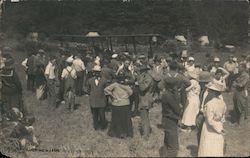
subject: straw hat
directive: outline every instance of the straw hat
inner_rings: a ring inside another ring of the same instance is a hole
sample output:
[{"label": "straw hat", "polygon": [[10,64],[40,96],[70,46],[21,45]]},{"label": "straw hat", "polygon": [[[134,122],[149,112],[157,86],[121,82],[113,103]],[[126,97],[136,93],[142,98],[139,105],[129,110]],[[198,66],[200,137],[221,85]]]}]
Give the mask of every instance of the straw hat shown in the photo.
[{"label": "straw hat", "polygon": [[72,63],[74,60],[73,56],[71,56],[67,58],[66,61],[68,63]]},{"label": "straw hat", "polygon": [[188,60],[189,61],[193,61],[196,60],[192,57],[189,57]]},{"label": "straw hat", "polygon": [[224,84],[220,81],[218,81],[214,79],[206,85],[207,88],[215,91],[221,92],[225,91],[225,84]]},{"label": "straw hat", "polygon": [[92,71],[99,72],[101,71],[101,67],[99,65],[95,65],[92,70]]},{"label": "straw hat", "polygon": [[201,71],[199,75],[199,82],[207,82],[207,83],[212,81],[212,76],[210,72],[205,71]]},{"label": "straw hat", "polygon": [[220,58],[216,57],[214,58],[214,62],[220,62]]},{"label": "straw hat", "polygon": [[118,54],[113,54],[112,57],[113,59],[118,57]]},{"label": "straw hat", "polygon": [[200,78],[199,77],[198,72],[196,71],[191,71],[189,72],[188,73],[188,74],[191,78],[196,79]]}]

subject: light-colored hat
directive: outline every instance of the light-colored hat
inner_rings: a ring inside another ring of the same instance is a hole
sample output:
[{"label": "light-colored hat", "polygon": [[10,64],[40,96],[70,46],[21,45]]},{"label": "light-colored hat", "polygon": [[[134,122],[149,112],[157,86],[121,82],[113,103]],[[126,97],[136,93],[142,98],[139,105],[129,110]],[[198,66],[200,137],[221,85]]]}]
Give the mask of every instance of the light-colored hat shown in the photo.
[{"label": "light-colored hat", "polygon": [[233,61],[236,62],[237,62],[237,58],[235,57],[233,57]]},{"label": "light-colored hat", "polygon": [[188,74],[191,78],[196,79],[200,78],[199,77],[199,75],[197,71],[189,71]]},{"label": "light-colored hat", "polygon": [[118,54],[114,54],[113,53],[112,58],[117,58],[118,56]]},{"label": "light-colored hat", "polygon": [[224,84],[220,81],[218,81],[214,79],[206,85],[207,88],[212,90],[221,92],[225,91],[225,84]]},{"label": "light-colored hat", "polygon": [[212,80],[212,76],[210,72],[205,71],[201,71],[199,74],[199,82],[211,82]]},{"label": "light-colored hat", "polygon": [[183,50],[181,56],[182,57],[188,57],[187,50]]},{"label": "light-colored hat", "polygon": [[95,65],[92,70],[93,71],[100,72],[101,71],[101,67],[99,65]]},{"label": "light-colored hat", "polygon": [[193,61],[196,60],[192,57],[189,57],[188,60],[189,61]]},{"label": "light-colored hat", "polygon": [[72,63],[74,60],[73,56],[71,56],[67,58],[66,61],[68,63]]},{"label": "light-colored hat", "polygon": [[214,58],[214,62],[220,62],[220,58],[216,57]]},{"label": "light-colored hat", "polygon": [[42,49],[39,49],[38,52],[40,53],[44,53],[46,52]]}]

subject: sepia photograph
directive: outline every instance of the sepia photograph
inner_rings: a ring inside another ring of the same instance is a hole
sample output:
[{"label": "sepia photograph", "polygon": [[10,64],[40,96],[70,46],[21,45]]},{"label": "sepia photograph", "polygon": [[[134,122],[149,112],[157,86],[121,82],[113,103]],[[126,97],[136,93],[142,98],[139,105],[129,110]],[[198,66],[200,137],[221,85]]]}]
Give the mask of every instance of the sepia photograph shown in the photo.
[{"label": "sepia photograph", "polygon": [[249,0],[0,0],[0,157],[23,158],[73,158],[96,157],[250,157],[250,5]]}]

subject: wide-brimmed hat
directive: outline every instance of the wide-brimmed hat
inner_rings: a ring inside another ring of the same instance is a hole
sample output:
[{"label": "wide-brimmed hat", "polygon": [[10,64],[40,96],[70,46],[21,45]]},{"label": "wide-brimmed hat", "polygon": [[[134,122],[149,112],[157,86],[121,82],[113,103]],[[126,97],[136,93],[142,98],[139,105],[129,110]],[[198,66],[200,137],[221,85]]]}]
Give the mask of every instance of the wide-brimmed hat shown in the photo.
[{"label": "wide-brimmed hat", "polygon": [[113,59],[118,57],[118,54],[113,54],[112,57]]},{"label": "wide-brimmed hat", "polygon": [[207,88],[215,91],[221,92],[225,91],[225,84],[224,84],[220,81],[218,81],[214,79],[206,85]]},{"label": "wide-brimmed hat", "polygon": [[196,79],[200,78],[199,77],[199,75],[197,71],[189,71],[188,74],[191,78]]},{"label": "wide-brimmed hat", "polygon": [[188,61],[195,61],[194,57],[190,57],[189,56]]},{"label": "wide-brimmed hat", "polygon": [[101,67],[99,65],[95,65],[92,70],[93,71],[97,72],[101,72]]},{"label": "wide-brimmed hat", "polygon": [[220,58],[216,57],[214,58],[214,62],[220,62]]},{"label": "wide-brimmed hat", "polygon": [[199,74],[199,82],[206,82],[207,83],[212,81],[212,76],[210,72],[206,71],[201,71]]}]

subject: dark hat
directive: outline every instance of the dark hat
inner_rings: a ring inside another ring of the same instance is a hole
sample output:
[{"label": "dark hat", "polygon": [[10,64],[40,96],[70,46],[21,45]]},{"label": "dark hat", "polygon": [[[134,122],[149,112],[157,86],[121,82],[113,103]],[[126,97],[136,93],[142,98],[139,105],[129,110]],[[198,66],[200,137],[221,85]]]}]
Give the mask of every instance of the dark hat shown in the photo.
[{"label": "dark hat", "polygon": [[148,65],[144,64],[140,66],[140,71],[149,70],[150,69]]},{"label": "dark hat", "polygon": [[199,74],[199,82],[207,82],[207,83],[211,81],[212,81],[212,76],[210,72],[205,71],[201,71]]}]

